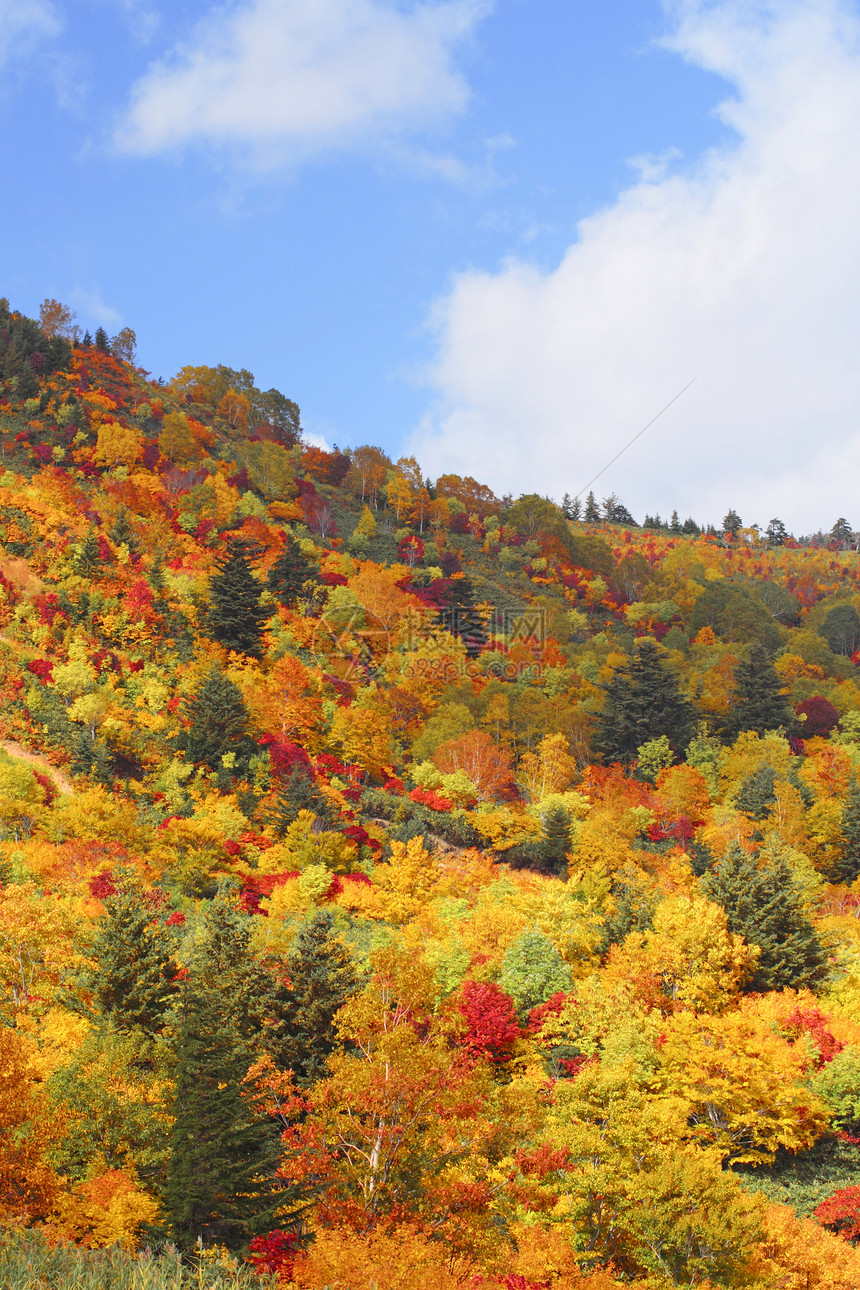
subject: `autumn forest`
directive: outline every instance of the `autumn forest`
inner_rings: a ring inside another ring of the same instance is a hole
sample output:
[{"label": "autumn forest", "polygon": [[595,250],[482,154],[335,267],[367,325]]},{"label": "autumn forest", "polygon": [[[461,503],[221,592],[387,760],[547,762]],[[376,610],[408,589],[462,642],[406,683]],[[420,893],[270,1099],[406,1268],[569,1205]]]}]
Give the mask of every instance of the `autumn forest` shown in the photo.
[{"label": "autumn forest", "polygon": [[134,333],[80,335],[67,308],[50,299],[32,320],[0,300],[0,1281],[9,1290],[239,1290],[594,1290],[733,1286],[764,1290],[858,1290],[860,1259],[860,557],[846,520],[799,541],[777,520],[748,528],[733,511],[720,527],[649,517],[639,526],[617,498],[498,497],[475,477],[425,478],[419,463],[369,446],[327,451],[308,443],[293,399],[226,365],[184,367],[167,383],[137,367]]}]

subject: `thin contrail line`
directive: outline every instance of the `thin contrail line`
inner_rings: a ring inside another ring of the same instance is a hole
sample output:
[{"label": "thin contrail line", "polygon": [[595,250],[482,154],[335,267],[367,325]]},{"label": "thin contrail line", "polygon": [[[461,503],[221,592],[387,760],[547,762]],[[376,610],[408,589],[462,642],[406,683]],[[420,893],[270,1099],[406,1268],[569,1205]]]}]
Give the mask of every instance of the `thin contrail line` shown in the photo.
[{"label": "thin contrail line", "polygon": [[574,497],[578,498],[588,489],[639,439],[691,386],[698,378],[698,374],[680,391],[626,444]]}]

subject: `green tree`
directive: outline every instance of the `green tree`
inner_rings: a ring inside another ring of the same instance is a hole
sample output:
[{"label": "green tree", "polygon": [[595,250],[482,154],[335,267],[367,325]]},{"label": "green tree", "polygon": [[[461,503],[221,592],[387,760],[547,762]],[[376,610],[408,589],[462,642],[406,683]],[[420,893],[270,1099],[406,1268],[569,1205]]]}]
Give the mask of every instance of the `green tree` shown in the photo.
[{"label": "green tree", "polygon": [[231,754],[240,768],[256,748],[248,733],[249,713],[238,687],[227,678],[219,664],[214,664],[204,676],[185,705],[186,728],[178,736],[178,745],[193,762],[200,763],[217,772],[223,768],[225,755]]},{"label": "green tree", "polygon": [[748,658],[738,664],[735,674],[735,694],[726,724],[726,731],[732,740],[743,731],[755,731],[762,735],[770,731],[781,729],[790,734],[796,726],[795,715],[788,701],[781,692],[782,683],[766,649],[761,644],[753,644],[749,650]]},{"label": "green tree", "polygon": [[100,326],[95,333],[95,348],[106,353],[110,353],[110,343],[108,335],[104,328]]},{"label": "green tree", "polygon": [[729,931],[744,937],[748,944],[758,946],[761,952],[754,975],[746,985],[749,990],[763,992],[815,986],[825,978],[827,967],[827,953],[812,924],[803,912],[801,896],[785,861],[778,858],[764,867],[734,843],[720,863],[707,872],[700,881],[705,895],[725,910]]},{"label": "green tree", "polygon": [[839,517],[833,527],[830,534],[831,539],[838,544],[841,548],[850,547],[853,543],[854,539],[854,535],[850,525],[844,517]]},{"label": "green tree", "polygon": [[659,648],[653,640],[645,639],[636,644],[633,655],[625,666],[619,669],[606,687],[606,704],[598,719],[595,747],[606,761],[631,761],[636,758],[639,747],[663,735],[679,750],[686,747],[693,729],[695,713],[691,704],[680,695],[676,679],[662,661]]},{"label": "green tree", "polygon": [[125,506],[121,506],[116,519],[110,531],[110,537],[115,546],[126,546],[129,552],[133,553],[138,549],[139,545],[130,521],[129,511]]},{"label": "green tree", "polygon": [[209,621],[212,637],[228,649],[254,657],[260,657],[262,650],[262,627],[271,613],[260,604],[263,586],[254,575],[251,560],[257,549],[243,539],[232,539],[217,565],[217,570],[210,582],[210,598]]},{"label": "green tree", "polygon": [[860,616],[852,604],[838,605],[830,610],[817,632],[827,641],[833,653],[851,657],[860,647]]},{"label": "green tree", "polygon": [[334,917],[329,910],[319,910],[302,927],[293,942],[284,964],[284,972],[275,983],[269,999],[270,1020],[265,1032],[267,1048],[280,1070],[292,1070],[295,1081],[300,1087],[306,1087],[328,1074],[326,1060],[335,1048],[337,1040],[335,1014],[357,988],[357,977],[351,957],[335,933]]},{"label": "green tree", "polygon": [[750,818],[759,821],[764,819],[775,800],[775,772],[773,767],[765,764],[745,778],[735,798],[735,807]]},{"label": "green tree", "polygon": [[287,773],[278,789],[274,805],[269,816],[269,823],[278,837],[283,837],[292,823],[294,823],[300,811],[305,810],[311,811],[321,819],[327,819],[331,813],[330,804],[318,788],[316,783],[310,774],[300,766],[295,766]]},{"label": "green tree", "polygon": [[774,518],[768,524],[765,531],[765,535],[770,546],[782,546],[789,536],[784,524],[779,518]]},{"label": "green tree", "polygon": [[175,982],[177,968],[172,957],[169,938],[154,909],[139,886],[122,874],[117,889],[105,898],[105,914],[98,924],[91,948],[93,965],[86,982],[92,991],[94,1005],[102,1019],[118,1030],[137,1030],[152,1038],[162,1030],[177,989]]},{"label": "green tree", "polygon": [[841,830],[842,834],[839,854],[830,861],[828,875],[833,882],[852,884],[860,874],[860,780],[852,776],[848,786],[841,814]]},{"label": "green tree", "polygon": [[289,1199],[275,1178],[280,1148],[274,1122],[256,1111],[244,1080],[255,1058],[262,1018],[259,1008],[266,995],[266,979],[251,956],[249,917],[238,912],[223,893],[216,898],[206,916],[203,936],[183,988],[178,1028],[173,1135],[166,1190],[167,1219],[174,1241],[187,1249],[201,1236],[205,1244],[222,1243],[235,1250],[255,1235],[275,1227],[275,1214]]},{"label": "green tree", "polygon": [[723,533],[730,538],[736,538],[740,530],[743,526],[743,522],[737,512],[731,509],[724,518],[722,526]]},{"label": "green tree", "polygon": [[519,1017],[526,1017],[531,1010],[558,992],[570,990],[572,985],[570,972],[550,939],[538,927],[521,934],[508,948],[503,958],[499,986],[514,999]]},{"label": "green tree", "polygon": [[277,559],[270,569],[267,581],[269,589],[278,601],[286,607],[294,607],[306,583],[315,580],[313,567],[303,553],[298,544],[291,536],[287,535],[284,545]]},{"label": "green tree", "polygon": [[75,571],[83,577],[92,578],[96,576],[103,563],[99,541],[95,530],[92,526],[87,532],[77,551],[75,559]]},{"label": "green tree", "polygon": [[598,523],[600,519],[600,511],[595,497],[593,491],[589,491],[586,500],[584,515],[584,519],[586,523]]}]

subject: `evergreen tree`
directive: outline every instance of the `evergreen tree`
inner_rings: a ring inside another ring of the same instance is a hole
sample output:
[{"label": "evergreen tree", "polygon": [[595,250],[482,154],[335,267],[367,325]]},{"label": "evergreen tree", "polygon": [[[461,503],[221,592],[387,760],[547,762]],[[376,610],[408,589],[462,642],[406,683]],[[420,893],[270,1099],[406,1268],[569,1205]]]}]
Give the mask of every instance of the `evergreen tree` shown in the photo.
[{"label": "evergreen tree", "polygon": [[595,746],[606,761],[631,761],[636,758],[638,747],[664,734],[678,751],[685,748],[693,731],[695,713],[691,704],[680,695],[675,677],[663,664],[658,646],[652,639],[638,641],[629,662],[618,671],[606,687],[606,705],[599,717]]},{"label": "evergreen tree", "polygon": [[768,524],[765,531],[765,535],[770,546],[782,546],[789,536],[784,523],[778,518],[774,518]]},{"label": "evergreen tree", "polygon": [[600,519],[600,512],[593,491],[589,491],[586,500],[584,518],[586,523],[597,523]]},{"label": "evergreen tree", "polygon": [[334,917],[329,910],[318,910],[302,927],[292,944],[284,965],[286,979],[279,979],[272,989],[269,999],[270,1020],[265,1033],[266,1046],[280,1070],[292,1070],[295,1081],[300,1087],[306,1087],[327,1075],[326,1059],[336,1047],[335,1014],[357,988],[356,973],[349,953],[335,935]]},{"label": "evergreen tree", "polygon": [[828,875],[833,882],[852,884],[860,875],[860,780],[853,775],[849,783],[841,815],[841,839],[840,854],[830,862]]},{"label": "evergreen tree", "polygon": [[735,799],[735,807],[752,819],[759,821],[764,819],[775,799],[775,771],[771,765],[763,765],[754,772],[745,778]]},{"label": "evergreen tree", "polygon": [[94,1004],[101,1017],[118,1030],[138,1030],[151,1038],[161,1030],[176,991],[175,979],[177,968],[171,957],[169,942],[163,928],[154,918],[153,908],[137,885],[122,876],[115,892],[105,898],[105,916],[98,925],[91,952],[94,965],[85,982],[93,990]]},{"label": "evergreen tree", "polygon": [[700,527],[692,517],[688,517],[684,522],[681,530],[684,535],[697,536],[701,533]]},{"label": "evergreen tree", "polygon": [[251,560],[257,549],[243,539],[234,539],[229,542],[225,553],[217,563],[217,570],[210,582],[210,598],[209,621],[212,637],[228,649],[254,657],[260,657],[262,650],[262,627],[271,614],[260,603],[263,587],[253,574]]},{"label": "evergreen tree", "polygon": [[732,539],[736,538],[740,530],[743,526],[743,522],[737,512],[732,509],[730,509],[723,521],[722,529],[724,534]]},{"label": "evergreen tree", "polygon": [[607,953],[613,944],[621,944],[630,932],[644,932],[652,928],[656,902],[655,897],[648,887],[641,872],[631,865],[616,873],[612,880],[612,894],[614,907],[604,920],[604,933],[597,951],[603,954]]},{"label": "evergreen tree", "polygon": [[234,1250],[275,1225],[275,1213],[291,1199],[274,1178],[279,1158],[279,1144],[274,1122],[256,1113],[243,1081],[254,1059],[262,1018],[259,1010],[266,993],[266,979],[251,956],[249,916],[241,915],[222,894],[214,901],[206,917],[204,936],[184,985],[178,1030],[173,1133],[166,1191],[167,1217],[172,1237],[180,1246],[189,1247],[201,1236],[205,1244],[223,1243]]},{"label": "evergreen tree", "polygon": [[757,992],[777,991],[787,988],[815,987],[826,975],[827,954],[812,924],[803,912],[800,896],[786,862],[781,857],[760,868],[755,857],[747,854],[734,843],[724,859],[700,880],[705,895],[725,910],[730,931],[744,937],[749,944],[760,946],[761,954],[753,976],[747,984],[748,989]]},{"label": "evergreen tree", "polygon": [[755,642],[750,647],[747,660],[738,664],[735,675],[735,695],[726,724],[726,731],[731,740],[743,731],[755,731],[761,735],[779,729],[791,734],[796,725],[795,715],[788,701],[781,693],[782,683],[764,646]]},{"label": "evergreen tree", "polygon": [[106,352],[110,352],[110,343],[108,335],[104,328],[100,326],[95,333],[95,346],[99,351]]},{"label": "evergreen tree", "polygon": [[438,617],[441,625],[464,642],[468,657],[476,657],[487,642],[487,635],[484,621],[475,605],[474,593],[471,581],[466,577],[458,577],[450,579],[444,606],[439,612]]},{"label": "evergreen tree", "polygon": [[306,582],[314,580],[314,570],[295,540],[288,535],[282,550],[269,572],[267,581],[269,589],[278,601],[286,607],[294,607]]},{"label": "evergreen tree", "polygon": [[672,512],[669,525],[670,532],[677,535],[682,531],[678,512],[675,508]]},{"label": "evergreen tree", "polygon": [[276,800],[268,821],[277,836],[283,837],[297,818],[300,811],[308,810],[324,820],[330,816],[331,810],[329,802],[319,790],[312,776],[300,766],[294,766],[284,778],[278,790]]},{"label": "evergreen tree", "polygon": [[547,812],[543,824],[543,850],[544,862],[550,872],[560,876],[567,876],[568,854],[572,846],[571,821],[569,813],[561,807],[556,807]]},{"label": "evergreen tree", "polygon": [[253,752],[255,746],[248,734],[249,714],[239,689],[224,673],[219,664],[214,664],[204,676],[185,706],[185,715],[189,725],[178,736],[178,745],[194,763],[200,763],[217,772],[223,768],[222,758],[228,754],[233,754],[240,767]]},{"label": "evergreen tree", "polygon": [[131,525],[128,510],[125,506],[121,506],[110,532],[111,541],[117,546],[125,545],[131,553],[135,552],[139,545]]},{"label": "evergreen tree", "polygon": [[838,544],[840,548],[850,547],[853,543],[854,539],[854,534],[850,525],[844,517],[839,517],[833,527],[830,534],[831,540]]},{"label": "evergreen tree", "polygon": [[100,546],[95,529],[90,526],[78,550],[75,560],[75,568],[77,573],[86,578],[94,578],[102,564],[102,558]]}]

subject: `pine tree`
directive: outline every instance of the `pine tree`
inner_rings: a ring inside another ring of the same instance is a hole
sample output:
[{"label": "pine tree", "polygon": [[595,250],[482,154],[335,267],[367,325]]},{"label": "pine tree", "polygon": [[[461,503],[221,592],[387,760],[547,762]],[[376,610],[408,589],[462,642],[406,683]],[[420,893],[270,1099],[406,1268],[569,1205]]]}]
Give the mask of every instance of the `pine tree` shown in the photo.
[{"label": "pine tree", "polygon": [[329,802],[319,790],[313,778],[303,768],[296,766],[284,778],[278,791],[274,806],[269,816],[268,822],[277,836],[283,837],[297,818],[300,811],[305,810],[311,811],[321,819],[329,818],[331,811]]},{"label": "pine tree", "polygon": [[445,606],[438,615],[441,625],[461,639],[466,648],[466,652],[469,657],[476,657],[487,642],[487,635],[484,621],[475,605],[474,592],[470,580],[465,577],[451,578]]},{"label": "pine tree", "polygon": [[824,638],[834,653],[851,657],[860,647],[860,616],[852,604],[843,604],[831,609],[818,630],[818,634]]},{"label": "pine tree", "polygon": [[306,583],[314,579],[313,568],[294,539],[288,535],[282,550],[269,572],[267,581],[269,589],[278,601],[286,607],[294,607]]},{"label": "pine tree", "polygon": [[266,1046],[280,1070],[292,1070],[295,1082],[301,1087],[306,1087],[327,1075],[326,1060],[336,1046],[335,1014],[357,988],[356,973],[349,953],[335,935],[333,914],[326,910],[319,910],[305,923],[293,941],[284,965],[286,978],[277,981],[269,997],[270,1020],[265,1032]]},{"label": "pine tree", "polygon": [[271,614],[260,603],[263,587],[253,574],[251,560],[257,549],[243,539],[233,539],[217,564],[217,570],[210,582],[210,598],[209,621],[212,637],[228,649],[254,657],[260,657],[262,650],[262,627]]},{"label": "pine tree", "polygon": [[248,735],[249,713],[238,687],[226,676],[218,664],[214,664],[204,676],[186,704],[185,715],[188,725],[178,736],[178,745],[194,763],[200,763],[217,772],[223,767],[223,757],[232,753],[241,767],[254,750],[255,745]]},{"label": "pine tree", "polygon": [[738,514],[734,509],[730,509],[723,521],[722,529],[724,534],[732,539],[736,538],[740,530],[743,526],[743,522]]},{"label": "pine tree", "polygon": [[134,553],[139,545],[131,525],[128,510],[125,506],[121,506],[116,519],[110,531],[110,537],[115,546],[125,545],[130,552]]},{"label": "pine tree", "polygon": [[568,854],[572,846],[570,814],[559,806],[547,812],[543,824],[543,839],[542,843],[544,862],[550,872],[559,876],[567,876]]},{"label": "pine tree", "polygon": [[841,815],[841,839],[840,854],[830,861],[828,875],[833,882],[852,884],[860,875],[860,780],[856,777],[852,777],[849,783]]},{"label": "pine tree", "polygon": [[731,740],[743,731],[755,731],[761,735],[779,729],[791,734],[796,725],[795,715],[787,700],[780,692],[782,684],[767,650],[760,644],[754,643],[750,647],[747,661],[738,664],[735,675],[735,696],[726,724],[726,730]]},{"label": "pine tree", "polygon": [[291,1199],[274,1178],[280,1154],[275,1123],[255,1112],[243,1082],[253,1061],[261,1027],[260,1006],[266,995],[266,980],[251,956],[249,918],[235,910],[223,895],[218,897],[207,914],[204,937],[184,986],[178,1030],[173,1133],[166,1191],[167,1217],[172,1237],[180,1246],[189,1247],[201,1236],[205,1244],[222,1243],[234,1249],[275,1226],[275,1213]]},{"label": "pine tree", "polygon": [[735,798],[735,807],[752,819],[759,821],[764,819],[775,800],[775,771],[771,765],[763,765],[754,772],[745,778]]},{"label": "pine tree", "polygon": [[827,954],[812,924],[802,911],[801,898],[785,860],[779,858],[760,868],[755,857],[747,854],[734,843],[724,859],[700,880],[705,896],[725,909],[729,931],[744,937],[749,944],[760,946],[761,953],[754,975],[747,984],[749,991],[762,992],[813,987],[825,977],[827,968]]},{"label": "pine tree", "polygon": [[636,758],[638,747],[664,734],[678,751],[685,748],[693,731],[695,714],[692,705],[680,695],[675,677],[663,664],[658,647],[653,640],[645,639],[637,643],[632,657],[615,675],[606,687],[606,704],[598,719],[595,747],[606,761],[631,761]]},{"label": "pine tree", "polygon": [[101,549],[95,529],[90,526],[78,550],[75,561],[75,571],[83,577],[92,578],[96,575],[102,564]]},{"label": "pine tree", "polygon": [[672,511],[669,526],[670,532],[677,535],[681,533],[681,525],[678,513],[676,509]]},{"label": "pine tree", "polygon": [[589,491],[586,500],[584,519],[586,523],[597,523],[600,519],[600,512],[593,491]]},{"label": "pine tree", "polygon": [[95,333],[95,346],[99,351],[106,352],[110,352],[110,344],[108,335],[104,328],[100,326]]},{"label": "pine tree", "polygon": [[105,916],[98,925],[91,952],[94,965],[85,982],[92,989],[95,1005],[101,1017],[118,1030],[138,1030],[151,1037],[161,1031],[176,991],[175,979],[177,968],[171,957],[169,942],[163,928],[154,918],[153,908],[137,884],[122,876],[116,891],[105,899]]}]

